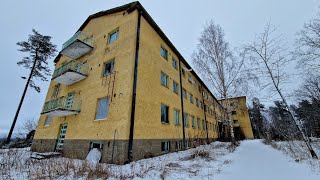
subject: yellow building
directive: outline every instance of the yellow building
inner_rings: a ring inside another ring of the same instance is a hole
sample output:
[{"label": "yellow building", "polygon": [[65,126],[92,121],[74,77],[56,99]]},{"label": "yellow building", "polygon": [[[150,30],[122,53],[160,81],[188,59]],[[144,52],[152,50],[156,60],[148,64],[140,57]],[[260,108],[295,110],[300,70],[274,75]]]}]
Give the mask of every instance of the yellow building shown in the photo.
[{"label": "yellow building", "polygon": [[[230,98],[227,100],[228,106],[232,115],[232,123],[234,130],[235,138],[238,139],[252,139],[254,138],[250,119],[248,111],[246,104],[246,99],[247,98],[245,96]],[[220,102],[223,106],[225,102],[226,103],[224,100],[220,100]],[[227,136],[229,135],[227,131]]]},{"label": "yellow building", "polygon": [[85,22],[81,25],[76,34],[65,43],[55,61],[55,69],[31,148],[34,151],[42,152],[47,151],[61,151],[65,157],[84,159],[91,148],[100,148],[102,152],[102,162],[121,163],[180,150],[186,147],[194,147],[200,144],[211,142],[218,138],[218,121],[222,119],[224,113],[223,108],[195,72],[190,70],[190,66],[138,1],[115,8],[90,15]]}]

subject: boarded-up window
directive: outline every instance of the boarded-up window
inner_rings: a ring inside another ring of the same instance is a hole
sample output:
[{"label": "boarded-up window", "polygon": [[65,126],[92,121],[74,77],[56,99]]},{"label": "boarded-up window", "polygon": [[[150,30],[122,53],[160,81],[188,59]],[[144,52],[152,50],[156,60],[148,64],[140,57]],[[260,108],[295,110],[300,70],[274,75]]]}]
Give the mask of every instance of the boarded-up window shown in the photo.
[{"label": "boarded-up window", "polygon": [[107,97],[103,98],[100,98],[98,101],[97,111],[96,114],[96,118],[95,118],[96,120],[107,119],[108,112],[109,106],[109,98]]}]

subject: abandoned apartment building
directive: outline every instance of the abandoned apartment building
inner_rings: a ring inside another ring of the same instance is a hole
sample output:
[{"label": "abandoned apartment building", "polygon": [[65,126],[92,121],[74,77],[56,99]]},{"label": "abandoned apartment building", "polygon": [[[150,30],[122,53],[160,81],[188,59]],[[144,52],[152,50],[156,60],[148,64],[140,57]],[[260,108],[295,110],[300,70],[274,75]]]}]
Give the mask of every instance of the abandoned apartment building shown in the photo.
[{"label": "abandoned apartment building", "polygon": [[[194,147],[201,144],[209,143],[226,135],[227,129],[223,119],[226,115],[223,108],[207,87],[190,66],[139,2],[135,2],[90,15],[71,38],[63,44],[62,49],[55,59],[55,68],[33,141],[31,150],[39,152],[60,151],[65,157],[85,159],[91,148],[101,148],[102,156],[101,162],[122,164],[126,162],[184,149],[184,147]],[[251,126],[246,106],[246,97],[239,97],[235,109],[233,113],[235,129],[246,138],[253,138]],[[244,110],[238,112],[239,106]]]}]

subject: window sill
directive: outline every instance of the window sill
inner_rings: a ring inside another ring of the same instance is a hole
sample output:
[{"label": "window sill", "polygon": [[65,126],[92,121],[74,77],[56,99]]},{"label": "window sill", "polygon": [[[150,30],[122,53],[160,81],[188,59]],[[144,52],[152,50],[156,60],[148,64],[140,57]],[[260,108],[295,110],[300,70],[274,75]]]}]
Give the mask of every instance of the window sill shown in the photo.
[{"label": "window sill", "polygon": [[169,125],[169,123],[165,122],[161,122],[162,124]]},{"label": "window sill", "polygon": [[169,89],[169,87],[165,85],[161,84],[162,86]]},{"label": "window sill", "polygon": [[103,118],[105,119],[96,119],[93,121],[104,121],[109,119],[107,118]]},{"label": "window sill", "polygon": [[47,128],[48,127],[51,125],[44,125],[43,127]]}]

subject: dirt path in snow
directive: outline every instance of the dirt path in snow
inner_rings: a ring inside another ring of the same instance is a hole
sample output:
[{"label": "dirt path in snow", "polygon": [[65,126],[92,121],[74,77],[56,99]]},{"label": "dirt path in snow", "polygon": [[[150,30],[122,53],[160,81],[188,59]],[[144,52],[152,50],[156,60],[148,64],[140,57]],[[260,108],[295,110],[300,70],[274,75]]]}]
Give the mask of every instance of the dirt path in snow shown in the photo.
[{"label": "dirt path in snow", "polygon": [[272,147],[264,144],[259,140],[250,140],[246,141],[242,141],[240,146],[238,148],[232,155],[233,162],[222,170],[221,173],[213,177],[212,179],[217,180],[282,180],[320,180],[320,174],[311,171],[311,169],[304,164],[300,164],[295,162],[281,152],[272,148]]}]

